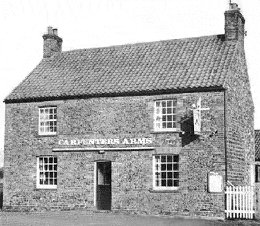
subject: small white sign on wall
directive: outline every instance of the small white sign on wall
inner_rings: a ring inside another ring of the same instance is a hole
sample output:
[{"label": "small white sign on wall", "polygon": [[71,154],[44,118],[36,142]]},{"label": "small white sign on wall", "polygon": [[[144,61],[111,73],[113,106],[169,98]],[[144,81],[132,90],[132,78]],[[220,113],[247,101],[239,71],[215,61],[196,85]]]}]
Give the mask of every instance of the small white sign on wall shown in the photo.
[{"label": "small white sign on wall", "polygon": [[213,193],[219,193],[223,192],[223,176],[219,173],[214,172],[210,172],[209,174],[208,172],[208,192]]}]

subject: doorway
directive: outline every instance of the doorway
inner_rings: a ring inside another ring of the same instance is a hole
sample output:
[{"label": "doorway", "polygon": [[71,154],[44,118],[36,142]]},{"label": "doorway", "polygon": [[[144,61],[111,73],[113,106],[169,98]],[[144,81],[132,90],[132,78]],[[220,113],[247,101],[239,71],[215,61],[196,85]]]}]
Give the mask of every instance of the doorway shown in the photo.
[{"label": "doorway", "polygon": [[100,210],[111,210],[111,163],[110,161],[106,161],[104,162],[97,162],[96,169],[96,201],[97,209]]}]

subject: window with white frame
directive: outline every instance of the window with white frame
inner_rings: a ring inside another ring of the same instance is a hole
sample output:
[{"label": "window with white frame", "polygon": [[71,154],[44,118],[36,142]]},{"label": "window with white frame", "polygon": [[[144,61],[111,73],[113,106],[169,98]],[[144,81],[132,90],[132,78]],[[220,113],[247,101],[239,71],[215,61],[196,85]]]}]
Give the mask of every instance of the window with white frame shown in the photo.
[{"label": "window with white frame", "polygon": [[43,107],[39,108],[39,135],[55,135],[57,132],[57,107]]},{"label": "window with white frame", "polygon": [[178,188],[179,186],[179,155],[170,155],[166,154],[168,155],[154,155],[153,158],[153,189],[158,190],[174,190]]},{"label": "window with white frame", "polygon": [[175,99],[171,99],[173,100],[159,100],[155,101],[155,105],[154,120],[155,118],[154,126],[154,130],[157,131],[176,131],[177,125],[177,111],[176,113],[177,107],[177,100]]},{"label": "window with white frame", "polygon": [[260,182],[260,165],[255,165],[255,179],[256,177],[255,182],[258,182],[256,183]]},{"label": "window with white frame", "polygon": [[37,188],[50,189],[56,189],[57,187],[57,157],[55,156],[39,156],[41,157],[37,157]]}]

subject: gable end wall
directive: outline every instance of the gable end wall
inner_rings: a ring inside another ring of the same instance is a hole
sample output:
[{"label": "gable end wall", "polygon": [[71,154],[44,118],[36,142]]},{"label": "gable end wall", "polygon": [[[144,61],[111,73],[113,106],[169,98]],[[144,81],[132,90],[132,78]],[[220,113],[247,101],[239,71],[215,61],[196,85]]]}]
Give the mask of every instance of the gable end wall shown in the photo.
[{"label": "gable end wall", "polygon": [[244,50],[242,44],[238,43],[236,51],[234,54],[231,70],[227,80],[227,88],[225,97],[226,103],[226,121],[227,151],[227,180],[235,185],[250,185],[251,183],[250,176],[251,172],[250,168],[254,162],[255,151],[254,142],[254,107],[251,93]]}]

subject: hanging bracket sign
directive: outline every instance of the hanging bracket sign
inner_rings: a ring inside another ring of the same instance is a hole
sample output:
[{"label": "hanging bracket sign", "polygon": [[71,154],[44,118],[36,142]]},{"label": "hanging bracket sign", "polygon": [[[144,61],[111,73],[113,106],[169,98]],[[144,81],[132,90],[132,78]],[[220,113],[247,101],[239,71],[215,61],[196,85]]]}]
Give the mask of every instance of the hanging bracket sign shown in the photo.
[{"label": "hanging bracket sign", "polygon": [[199,135],[201,134],[201,111],[206,110],[210,110],[210,108],[201,108],[201,97],[200,96],[195,107],[197,108],[193,109],[193,116],[194,130],[194,134]]}]

